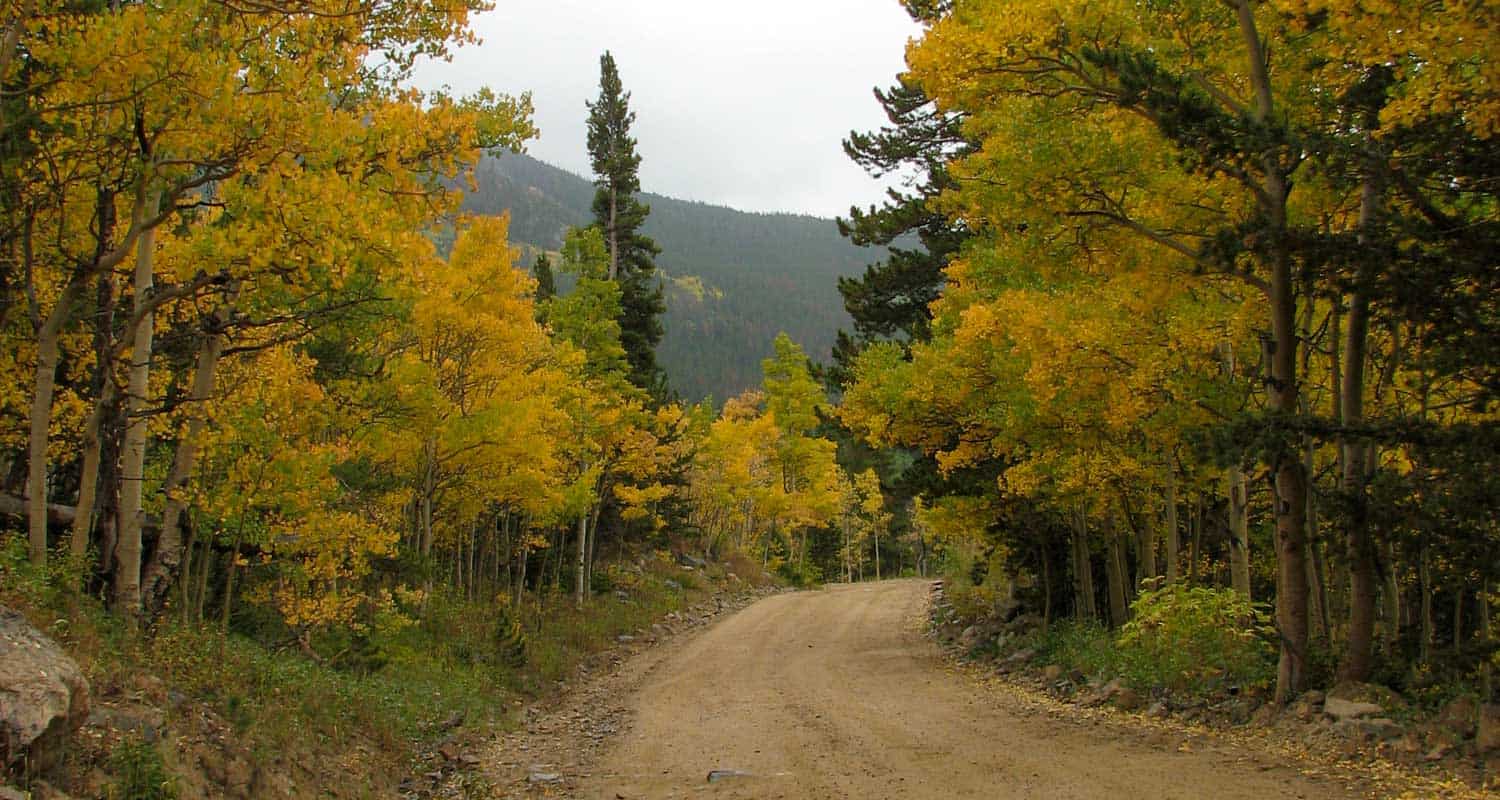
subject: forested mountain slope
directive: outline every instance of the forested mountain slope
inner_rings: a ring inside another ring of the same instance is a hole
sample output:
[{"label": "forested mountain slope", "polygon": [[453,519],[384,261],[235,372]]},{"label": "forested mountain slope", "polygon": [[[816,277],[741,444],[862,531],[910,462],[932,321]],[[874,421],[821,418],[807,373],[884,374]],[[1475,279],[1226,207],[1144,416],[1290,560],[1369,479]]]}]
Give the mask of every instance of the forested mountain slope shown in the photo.
[{"label": "forested mountain slope", "polygon": [[[761,359],[770,355],[775,334],[784,330],[816,360],[826,360],[836,329],[850,325],[835,284],[838,276],[856,274],[882,253],[851,245],[839,235],[832,220],[801,215],[753,213],[646,193],[642,198],[652,209],[642,231],[663,248],[657,262],[664,275],[667,296],[666,331],[658,355],[674,389],[690,401],[709,395],[720,400],[759,383]],[[468,210],[488,214],[512,211],[511,236],[516,242],[551,251],[559,248],[565,228],[590,223],[593,186],[588,180],[524,155],[484,158],[476,173],[478,188],[464,202]]]}]

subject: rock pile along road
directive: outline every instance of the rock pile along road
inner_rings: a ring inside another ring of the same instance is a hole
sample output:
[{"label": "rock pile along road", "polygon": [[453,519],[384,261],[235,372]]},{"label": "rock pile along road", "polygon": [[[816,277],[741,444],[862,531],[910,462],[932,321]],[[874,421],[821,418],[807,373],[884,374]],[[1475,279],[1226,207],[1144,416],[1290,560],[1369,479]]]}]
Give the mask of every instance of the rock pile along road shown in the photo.
[{"label": "rock pile along road", "polygon": [[952,669],[935,644],[921,635],[931,583],[924,581],[890,581],[771,596],[680,642],[669,641],[640,668],[627,668],[615,698],[631,721],[626,731],[608,744],[570,788],[578,798],[650,798],[1022,798],[1126,800],[1133,798],[1354,798],[1365,794],[1333,780],[1309,778],[1267,756],[1248,753],[1228,742],[1108,720],[1076,720],[1028,707],[1012,693],[987,687]]}]

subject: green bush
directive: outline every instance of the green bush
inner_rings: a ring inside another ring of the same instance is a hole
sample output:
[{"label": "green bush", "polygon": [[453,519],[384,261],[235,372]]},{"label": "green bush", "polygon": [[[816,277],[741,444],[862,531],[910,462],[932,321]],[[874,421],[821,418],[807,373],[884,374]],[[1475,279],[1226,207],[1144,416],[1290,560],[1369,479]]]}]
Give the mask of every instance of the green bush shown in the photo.
[{"label": "green bush", "polygon": [[1257,687],[1266,685],[1274,678],[1275,632],[1264,609],[1229,589],[1190,587],[1178,584],[1143,592],[1132,605],[1132,618],[1116,636],[1120,674],[1137,686],[1162,686],[1173,690],[1201,692],[1219,686]]},{"label": "green bush", "polygon": [[1044,632],[1036,634],[1029,645],[1037,651],[1039,660],[1044,663],[1053,663],[1076,669],[1095,677],[1115,676],[1121,673],[1122,662],[1114,637],[1108,629],[1094,621],[1080,621],[1064,620],[1052,625]]}]

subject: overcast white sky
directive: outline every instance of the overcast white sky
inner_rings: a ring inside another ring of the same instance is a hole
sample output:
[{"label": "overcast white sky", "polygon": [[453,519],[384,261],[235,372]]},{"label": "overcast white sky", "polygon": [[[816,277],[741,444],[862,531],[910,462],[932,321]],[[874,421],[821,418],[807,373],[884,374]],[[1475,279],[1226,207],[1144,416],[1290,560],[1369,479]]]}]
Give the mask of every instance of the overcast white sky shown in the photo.
[{"label": "overcast white sky", "polygon": [[527,147],[530,154],[588,177],[585,131],[586,101],[597,96],[599,55],[612,50],[638,120],[633,129],[643,161],[640,176],[644,191],[758,211],[793,211],[829,216],[845,214],[852,202],[863,205],[882,199],[882,187],[846,158],[840,144],[851,129],[870,130],[886,121],[870,90],[890,85],[903,67],[904,46],[919,30],[895,0],[498,0],[496,9],[478,17],[474,26],[484,43],[459,50],[452,63],[430,63],[418,68],[416,84],[425,88],[447,85],[460,92],[486,85],[505,94],[532,91],[541,136]]}]

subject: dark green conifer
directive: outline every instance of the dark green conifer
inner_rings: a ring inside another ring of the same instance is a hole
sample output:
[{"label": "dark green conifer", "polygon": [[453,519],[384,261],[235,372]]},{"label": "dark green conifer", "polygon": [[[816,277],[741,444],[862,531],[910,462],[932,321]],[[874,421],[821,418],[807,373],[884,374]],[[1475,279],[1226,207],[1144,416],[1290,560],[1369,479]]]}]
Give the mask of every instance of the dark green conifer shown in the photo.
[{"label": "dark green conifer", "polygon": [[621,340],[628,356],[631,382],[664,397],[664,379],[655,357],[655,349],[665,331],[659,319],[666,308],[653,259],[661,252],[654,241],[638,232],[651,208],[638,200],[640,160],[630,128],[636,117],[629,107],[630,93],[623,88],[613,57],[608,51],[601,56],[600,96],[588,105],[588,144],[596,188],[592,211],[610,252],[610,278],[619,282],[622,291]]}]

